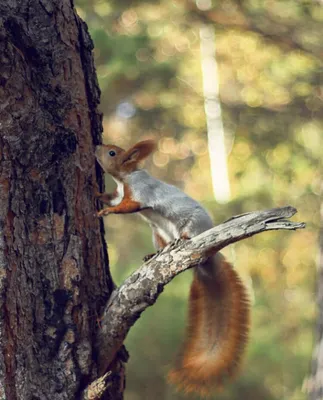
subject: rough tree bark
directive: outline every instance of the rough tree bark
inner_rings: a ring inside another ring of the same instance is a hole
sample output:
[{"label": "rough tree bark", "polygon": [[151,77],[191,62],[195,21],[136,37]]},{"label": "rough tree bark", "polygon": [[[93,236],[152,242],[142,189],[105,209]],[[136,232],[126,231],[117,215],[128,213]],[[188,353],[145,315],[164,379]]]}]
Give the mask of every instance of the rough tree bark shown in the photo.
[{"label": "rough tree bark", "polygon": [[[74,12],[72,0],[1,0],[0,7],[0,398],[9,400],[48,399],[79,399],[83,389],[97,377],[97,356],[94,343],[97,329],[97,318],[112,290],[112,285],[104,243],[102,222],[93,217],[96,206],[93,191],[97,178],[102,186],[100,172],[95,170],[93,147],[101,141],[101,117],[97,110],[100,95],[91,52],[93,46],[85,25]],[[123,383],[123,355],[121,351],[112,368],[106,399],[122,399]]]}]

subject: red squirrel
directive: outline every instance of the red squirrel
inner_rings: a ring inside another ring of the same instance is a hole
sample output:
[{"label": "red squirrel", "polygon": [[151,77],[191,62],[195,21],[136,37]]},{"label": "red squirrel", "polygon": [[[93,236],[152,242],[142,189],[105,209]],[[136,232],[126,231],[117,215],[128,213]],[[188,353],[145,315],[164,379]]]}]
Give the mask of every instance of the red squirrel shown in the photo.
[{"label": "red squirrel", "polygon": [[[246,288],[237,273],[221,254],[214,254],[205,262],[194,269],[194,277],[190,291],[188,325],[183,351],[176,366],[169,374],[169,380],[187,393],[194,392],[203,396],[208,395],[222,384],[225,379],[234,376],[238,371],[248,338],[249,330],[249,302]],[[104,193],[97,193],[97,197],[109,206],[98,212],[98,217],[114,213],[139,213],[143,219],[147,221],[152,229],[153,241],[156,250],[160,250],[175,239],[188,239],[213,227],[213,223],[207,211],[197,202],[177,188],[152,177],[146,170],[140,169],[139,162],[151,154],[155,149],[155,141],[147,140],[136,144],[127,151],[114,145],[101,145],[96,148],[95,157],[104,170],[111,175],[117,184],[117,188],[112,194]]]}]

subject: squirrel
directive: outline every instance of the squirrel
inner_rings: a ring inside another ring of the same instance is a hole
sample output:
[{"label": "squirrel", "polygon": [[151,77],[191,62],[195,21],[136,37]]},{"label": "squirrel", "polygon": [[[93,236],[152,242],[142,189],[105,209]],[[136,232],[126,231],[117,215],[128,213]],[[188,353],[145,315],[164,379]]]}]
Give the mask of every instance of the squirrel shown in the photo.
[{"label": "squirrel", "polygon": [[[206,396],[222,386],[225,380],[237,374],[248,339],[249,331],[250,307],[246,288],[239,276],[232,266],[220,253],[216,253],[194,269],[194,276],[190,291],[188,324],[187,333],[182,352],[175,367],[168,375],[169,381],[185,392]],[[169,243],[178,239],[188,239],[214,227],[210,216],[200,204],[176,187],[154,178],[146,170],[139,168],[139,163],[155,150],[156,144],[151,140],[145,140],[136,144],[127,151],[115,145],[96,146],[95,157],[105,172],[110,174],[117,184],[116,190],[112,193],[96,193],[97,198],[109,206],[98,212],[97,216],[104,216],[113,213],[139,213],[149,224],[152,230],[154,246],[158,252]]]}]

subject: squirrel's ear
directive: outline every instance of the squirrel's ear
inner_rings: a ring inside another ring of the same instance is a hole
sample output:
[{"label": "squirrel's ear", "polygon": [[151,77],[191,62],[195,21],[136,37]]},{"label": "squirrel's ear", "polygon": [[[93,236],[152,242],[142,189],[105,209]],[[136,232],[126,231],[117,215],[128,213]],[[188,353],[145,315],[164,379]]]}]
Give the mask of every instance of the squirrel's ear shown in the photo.
[{"label": "squirrel's ear", "polygon": [[156,143],[152,140],[147,140],[145,141],[139,142],[132,147],[128,150],[122,155],[122,164],[136,164],[151,154],[156,148]]}]

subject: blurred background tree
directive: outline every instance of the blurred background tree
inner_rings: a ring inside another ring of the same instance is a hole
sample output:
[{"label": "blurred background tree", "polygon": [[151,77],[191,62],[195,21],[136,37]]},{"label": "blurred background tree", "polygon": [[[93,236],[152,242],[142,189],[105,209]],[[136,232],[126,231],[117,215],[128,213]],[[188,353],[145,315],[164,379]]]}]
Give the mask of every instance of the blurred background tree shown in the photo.
[{"label": "blurred background tree", "polygon": [[[264,400],[301,400],[306,398],[304,381],[309,372],[315,315],[315,267],[318,241],[321,174],[323,113],[323,71],[322,67],[323,43],[322,38],[323,8],[320,2],[300,0],[235,1],[185,0],[136,1],[76,0],[76,8],[81,17],[87,21],[95,46],[95,58],[102,95],[101,109],[104,114],[104,141],[126,147],[143,138],[154,137],[158,142],[158,150],[146,165],[153,175],[176,185],[204,204],[218,222],[241,212],[291,204],[299,209],[298,219],[307,221],[307,230],[295,233],[268,233],[240,243],[228,255],[249,284],[253,305],[252,336],[244,367],[239,378],[215,397],[220,400],[260,398]],[[126,400],[152,399],[177,400],[185,398],[166,383],[165,376],[180,344],[184,329],[190,273],[185,273],[170,284],[155,306],[146,312],[130,333],[126,344],[131,356],[128,366]],[[200,27],[206,25],[214,28],[221,104],[228,160],[231,201],[218,205],[213,196],[208,149],[201,66]],[[136,216],[110,216],[105,220],[110,259],[117,284],[140,264],[143,256],[152,251],[150,229]],[[114,184],[107,178],[107,186],[110,191]]]}]

